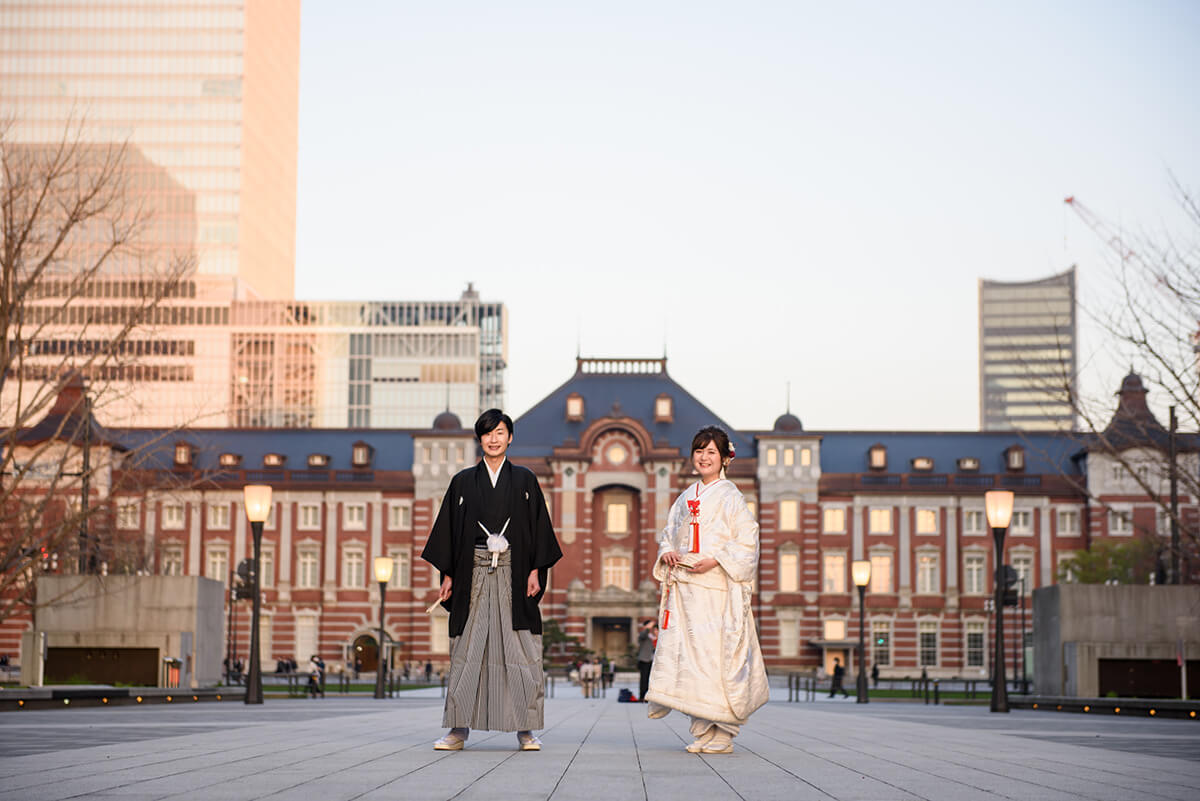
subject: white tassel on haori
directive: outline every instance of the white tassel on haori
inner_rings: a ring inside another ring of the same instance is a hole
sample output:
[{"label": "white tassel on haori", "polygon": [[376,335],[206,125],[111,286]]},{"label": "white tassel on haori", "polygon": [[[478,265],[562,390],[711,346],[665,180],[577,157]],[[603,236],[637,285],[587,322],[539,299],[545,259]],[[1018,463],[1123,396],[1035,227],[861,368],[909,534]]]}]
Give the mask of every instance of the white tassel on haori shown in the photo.
[{"label": "white tassel on haori", "polygon": [[491,565],[489,571],[495,570],[498,564],[498,560],[499,554],[509,549],[509,543],[504,535],[511,518],[505,520],[505,522],[500,532],[496,534],[489,532],[482,522],[477,523],[487,536],[486,546],[492,557]]}]

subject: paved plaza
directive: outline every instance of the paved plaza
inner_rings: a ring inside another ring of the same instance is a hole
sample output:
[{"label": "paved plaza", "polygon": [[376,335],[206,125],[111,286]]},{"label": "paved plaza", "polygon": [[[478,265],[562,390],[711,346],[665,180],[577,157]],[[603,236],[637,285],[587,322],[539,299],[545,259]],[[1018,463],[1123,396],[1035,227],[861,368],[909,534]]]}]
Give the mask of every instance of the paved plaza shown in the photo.
[{"label": "paved plaza", "polygon": [[1200,797],[1200,722],[1018,711],[994,716],[984,707],[951,707],[877,702],[862,706],[842,699],[788,704],[778,689],[772,702],[756,713],[731,755],[701,756],[686,753],[687,720],[676,713],[663,720],[647,720],[644,705],[617,703],[615,690],[605,699],[583,700],[576,689],[559,686],[556,698],[547,700],[542,752],[516,752],[514,734],[475,732],[464,752],[434,752],[430,744],[440,733],[441,701],[438,689],[406,693],[400,698],[271,699],[257,708],[235,703],[6,712],[0,715],[0,798],[39,801],[54,799],[311,799],[318,801],[405,799],[542,799],[719,801],[723,799],[995,800],[1162,799],[1193,801]]}]

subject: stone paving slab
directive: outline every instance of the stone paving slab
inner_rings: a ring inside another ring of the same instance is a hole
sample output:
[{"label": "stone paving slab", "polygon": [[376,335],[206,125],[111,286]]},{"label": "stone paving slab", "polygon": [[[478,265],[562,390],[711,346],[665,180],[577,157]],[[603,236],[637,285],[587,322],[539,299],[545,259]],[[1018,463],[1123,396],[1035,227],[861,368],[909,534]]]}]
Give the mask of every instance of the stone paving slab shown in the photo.
[{"label": "stone paving slab", "polygon": [[512,733],[473,732],[463,752],[433,752],[432,741],[440,735],[441,701],[438,689],[408,693],[397,699],[346,698],[270,700],[261,707],[222,704],[12,712],[0,714],[0,800],[57,801],[68,799],[313,799],[325,801],[553,799],[557,801],[720,801],[724,800],[967,801],[1192,800],[1200,798],[1200,722],[1100,717],[1025,711],[993,716],[984,708],[828,701],[790,704],[777,697],[752,717],[730,755],[698,756],[682,750],[690,738],[684,716],[647,720],[644,705],[616,703],[616,694],[588,701],[561,687],[556,698],[547,700],[542,752],[519,752]]}]

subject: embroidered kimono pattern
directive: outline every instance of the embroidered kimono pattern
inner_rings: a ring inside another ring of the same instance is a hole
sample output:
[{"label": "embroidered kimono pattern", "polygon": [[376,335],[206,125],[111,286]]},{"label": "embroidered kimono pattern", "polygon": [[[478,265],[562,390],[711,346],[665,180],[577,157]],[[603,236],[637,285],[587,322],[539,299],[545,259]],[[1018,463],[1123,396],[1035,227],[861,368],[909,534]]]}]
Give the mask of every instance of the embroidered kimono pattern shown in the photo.
[{"label": "embroidered kimono pattern", "polygon": [[[674,502],[658,540],[659,548],[653,576],[665,584],[659,622],[660,632],[646,698],[650,703],[649,716],[659,717],[671,709],[718,724],[734,733],[769,697],[767,677],[750,606],[759,554],[759,528],[735,484],[723,478],[709,485],[693,484]],[[661,558],[669,551],[676,551],[693,561],[712,556],[719,565],[704,573],[692,573],[682,564],[669,569]],[[698,514],[693,514],[698,499]]]}]

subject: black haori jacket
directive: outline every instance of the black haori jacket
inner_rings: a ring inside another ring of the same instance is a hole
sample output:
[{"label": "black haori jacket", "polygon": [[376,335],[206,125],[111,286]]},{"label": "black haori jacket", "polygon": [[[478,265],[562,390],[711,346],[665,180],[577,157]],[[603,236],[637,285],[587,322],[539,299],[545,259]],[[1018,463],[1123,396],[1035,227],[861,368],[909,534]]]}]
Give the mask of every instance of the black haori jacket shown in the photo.
[{"label": "black haori jacket", "polygon": [[[527,630],[539,636],[542,632],[542,623],[538,604],[545,591],[548,569],[561,558],[562,553],[551,525],[544,497],[536,476],[526,468],[514,465],[507,459],[500,470],[508,473],[510,522],[504,534],[510,544],[512,571],[512,621],[514,630]],[[452,478],[421,556],[439,570],[442,578],[448,575],[453,579],[450,601],[441,603],[450,613],[449,636],[456,637],[463,633],[469,612],[471,583],[481,502],[477,481],[490,482],[485,463],[481,460],[476,466],[463,470]],[[529,573],[537,568],[541,589],[534,598],[526,594]]]}]

